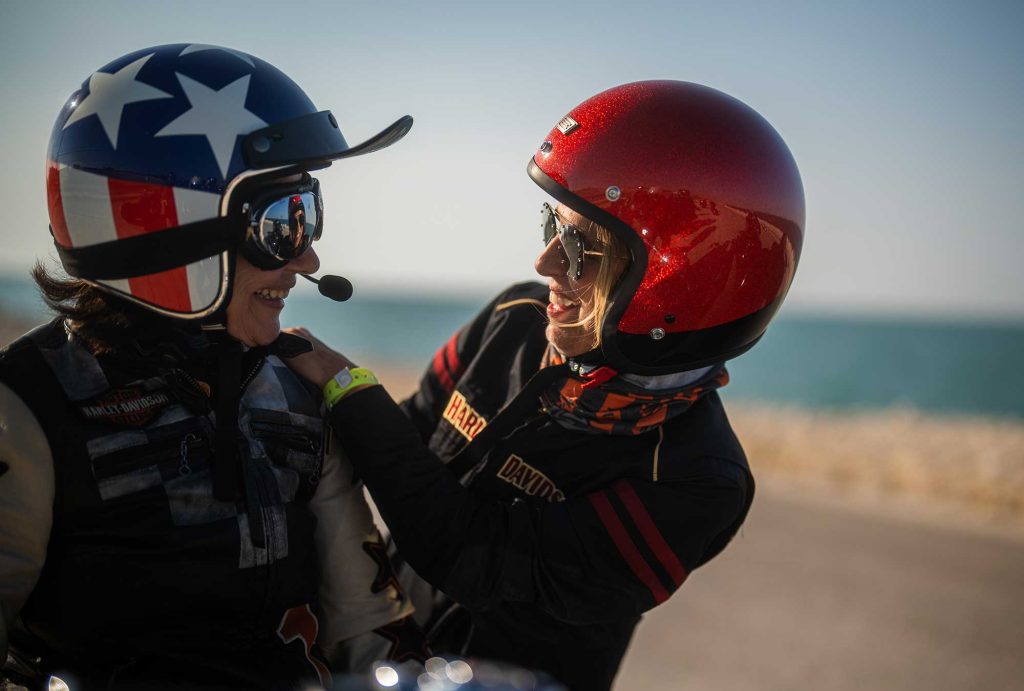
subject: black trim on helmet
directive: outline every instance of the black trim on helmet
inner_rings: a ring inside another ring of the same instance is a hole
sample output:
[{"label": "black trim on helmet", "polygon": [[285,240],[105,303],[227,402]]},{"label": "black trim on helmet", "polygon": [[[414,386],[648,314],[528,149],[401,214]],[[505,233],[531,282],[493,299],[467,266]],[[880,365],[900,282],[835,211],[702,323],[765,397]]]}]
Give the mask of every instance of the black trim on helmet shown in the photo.
[{"label": "black trim on helmet", "polygon": [[[668,333],[660,340],[654,340],[647,334],[617,333],[617,344],[622,353],[633,362],[645,363],[644,368],[629,370],[641,374],[655,374],[694,369],[718,363],[737,357],[751,348],[759,341],[778,306],[777,302],[749,315],[722,325],[699,330],[676,333]],[[716,344],[733,341],[752,331],[759,333],[755,338],[731,350],[723,351]]]},{"label": "black trim on helmet", "polygon": [[[618,324],[641,283],[647,269],[647,249],[637,232],[620,219],[571,192],[545,173],[532,157],[527,167],[529,176],[552,197],[589,219],[603,226],[626,243],[634,259],[612,292],[602,328],[600,348],[572,359],[587,365],[606,364],[616,370],[644,375],[659,375],[689,370],[714,364],[740,355],[754,346],[761,337],[782,301],[781,297],[756,312],[725,324],[700,330],[666,334],[661,340],[654,340],[647,334],[629,334],[618,331]],[[714,345],[742,339],[744,334],[757,334],[741,345],[724,351]]]},{"label": "black trim on helmet", "polygon": [[549,176],[538,165],[532,157],[528,165],[528,175],[552,197],[594,222],[604,227],[625,243],[631,254],[632,259],[619,283],[611,293],[602,329],[600,348],[573,359],[588,364],[599,364],[596,354],[601,352],[605,364],[620,372],[634,372],[644,374],[664,373],[670,371],[679,371],[680,367],[670,370],[661,369],[657,372],[645,371],[641,364],[630,361],[618,348],[616,343],[617,325],[641,282],[647,267],[647,251],[643,242],[630,226],[611,214],[572,193]]},{"label": "black trim on helmet", "polygon": [[151,233],[85,246],[68,248],[54,243],[61,261],[68,274],[74,277],[91,280],[116,280],[152,274],[184,266],[219,254],[239,244],[242,226],[237,218],[228,216],[207,219]]},{"label": "black trim on helmet", "polygon": [[242,154],[248,169],[259,169],[317,161],[330,161],[370,153],[387,147],[397,142],[409,132],[413,123],[413,118],[407,114],[376,135],[357,145],[350,147],[339,129],[336,119],[330,111],[321,111],[281,122],[252,132],[245,136],[242,143]]}]

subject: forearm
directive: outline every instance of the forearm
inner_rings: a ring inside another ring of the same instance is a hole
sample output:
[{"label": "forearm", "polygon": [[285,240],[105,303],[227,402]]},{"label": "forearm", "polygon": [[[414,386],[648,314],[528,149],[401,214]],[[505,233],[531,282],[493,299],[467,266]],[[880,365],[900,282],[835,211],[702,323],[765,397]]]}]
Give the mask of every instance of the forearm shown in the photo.
[{"label": "forearm", "polygon": [[741,481],[719,475],[677,483],[620,480],[594,492],[551,503],[520,500],[505,502],[479,495],[466,488],[421,441],[415,427],[381,387],[372,387],[349,395],[336,405],[329,420],[373,497],[405,558],[419,575],[470,609],[482,609],[503,602],[530,604],[563,621],[584,624],[635,616],[663,601],[701,561],[710,541],[730,527],[747,496]]},{"label": "forearm", "polygon": [[337,404],[328,418],[360,478],[366,484],[404,557],[422,578],[440,588],[450,587],[448,576],[460,561],[473,560],[480,573],[479,581],[448,594],[466,603],[490,600],[500,571],[501,547],[505,542],[507,506],[497,502],[484,502],[471,494],[424,445],[415,427],[382,387],[373,387],[351,394]]}]

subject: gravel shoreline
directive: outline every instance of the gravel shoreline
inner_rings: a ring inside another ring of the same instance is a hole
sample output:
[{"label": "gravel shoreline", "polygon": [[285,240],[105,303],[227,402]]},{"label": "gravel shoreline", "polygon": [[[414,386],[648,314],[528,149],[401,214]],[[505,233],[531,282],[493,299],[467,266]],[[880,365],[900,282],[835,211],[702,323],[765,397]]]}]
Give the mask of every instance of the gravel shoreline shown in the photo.
[{"label": "gravel shoreline", "polygon": [[944,512],[953,517],[962,514],[979,521],[1003,525],[1024,532],[1024,421],[961,415],[941,415],[900,408],[858,412],[821,412],[764,405],[743,404],[729,406],[730,416],[757,475],[874,498],[897,498],[905,503]]}]

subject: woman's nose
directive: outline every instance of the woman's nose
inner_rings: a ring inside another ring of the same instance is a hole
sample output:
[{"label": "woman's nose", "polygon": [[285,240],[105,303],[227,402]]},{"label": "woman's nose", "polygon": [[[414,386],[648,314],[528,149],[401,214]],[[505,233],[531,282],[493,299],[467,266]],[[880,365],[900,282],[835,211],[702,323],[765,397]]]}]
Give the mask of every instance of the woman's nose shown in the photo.
[{"label": "woman's nose", "polygon": [[567,260],[559,238],[555,236],[545,247],[535,260],[535,270],[539,275],[549,277],[556,277],[565,276]]},{"label": "woman's nose", "polygon": [[320,267],[320,261],[315,249],[311,246],[299,256],[292,260],[287,264],[287,268],[297,273],[308,274],[316,273]]}]

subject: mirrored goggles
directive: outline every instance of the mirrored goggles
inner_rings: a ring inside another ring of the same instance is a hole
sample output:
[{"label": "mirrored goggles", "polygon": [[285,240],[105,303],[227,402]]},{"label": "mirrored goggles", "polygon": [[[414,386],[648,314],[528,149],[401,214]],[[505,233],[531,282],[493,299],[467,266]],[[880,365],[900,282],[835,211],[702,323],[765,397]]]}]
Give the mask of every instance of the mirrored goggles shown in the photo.
[{"label": "mirrored goggles", "polygon": [[579,280],[583,272],[583,262],[585,254],[601,254],[594,252],[586,252],[583,235],[578,228],[561,220],[546,201],[541,207],[543,240],[546,247],[557,234],[564,254],[567,265],[567,276],[575,280]]},{"label": "mirrored goggles", "polygon": [[265,269],[278,268],[299,257],[321,236],[323,224],[323,204],[318,180],[311,178],[294,188],[280,187],[267,193],[245,207],[249,218],[243,249],[246,256],[253,264]]}]

